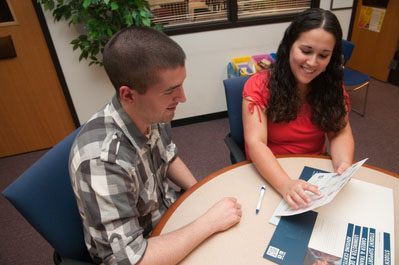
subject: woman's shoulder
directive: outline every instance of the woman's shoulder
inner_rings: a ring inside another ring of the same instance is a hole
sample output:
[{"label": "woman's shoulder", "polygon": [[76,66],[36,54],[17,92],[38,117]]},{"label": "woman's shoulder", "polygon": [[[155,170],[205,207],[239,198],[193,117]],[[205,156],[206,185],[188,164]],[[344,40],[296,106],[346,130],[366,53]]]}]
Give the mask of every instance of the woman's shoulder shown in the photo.
[{"label": "woman's shoulder", "polygon": [[255,82],[258,82],[267,83],[270,77],[270,74],[269,70],[262,70],[256,73],[250,78],[248,79],[253,81]]},{"label": "woman's shoulder", "polygon": [[247,94],[259,93],[260,94],[269,94],[268,83],[270,76],[270,74],[268,70],[263,70],[259,72],[258,72],[249,78],[245,84],[244,89],[244,93]]}]

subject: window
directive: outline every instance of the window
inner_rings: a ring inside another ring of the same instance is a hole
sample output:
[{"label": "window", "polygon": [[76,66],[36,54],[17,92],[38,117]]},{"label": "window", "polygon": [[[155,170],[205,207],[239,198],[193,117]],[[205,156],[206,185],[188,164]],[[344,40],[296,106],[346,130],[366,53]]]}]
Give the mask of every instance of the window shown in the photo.
[{"label": "window", "polygon": [[171,35],[185,33],[244,26],[289,21],[298,13],[310,7],[319,7],[320,0],[148,0],[151,10],[155,16],[154,22],[164,25],[165,32]]}]

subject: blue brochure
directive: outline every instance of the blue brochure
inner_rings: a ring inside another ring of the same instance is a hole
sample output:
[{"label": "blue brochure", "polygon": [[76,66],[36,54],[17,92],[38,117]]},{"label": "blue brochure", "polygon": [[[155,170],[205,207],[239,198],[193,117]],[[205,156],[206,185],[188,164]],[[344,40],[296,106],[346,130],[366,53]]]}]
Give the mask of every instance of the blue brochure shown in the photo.
[{"label": "blue brochure", "polygon": [[[302,265],[308,246],[308,245],[313,229],[317,216],[317,212],[311,211],[296,215],[281,217],[271,240],[264,254],[264,258],[268,259],[283,265],[293,265],[295,264]],[[308,181],[315,173],[326,172],[321,170],[305,166],[299,178]]]},{"label": "blue brochure", "polygon": [[317,217],[317,212],[309,211],[304,213],[296,215],[282,217],[265,252],[263,257],[283,265],[301,265],[305,256],[314,225]]},{"label": "blue brochure", "polygon": [[318,173],[329,173],[326,171],[322,170],[305,166],[299,178],[300,179],[307,181],[315,174]]}]

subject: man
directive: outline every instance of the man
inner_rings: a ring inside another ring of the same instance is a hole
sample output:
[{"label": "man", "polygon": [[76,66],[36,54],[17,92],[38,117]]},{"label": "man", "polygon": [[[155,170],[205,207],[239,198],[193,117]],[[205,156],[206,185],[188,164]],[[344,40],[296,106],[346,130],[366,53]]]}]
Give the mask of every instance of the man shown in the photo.
[{"label": "man", "polygon": [[84,228],[86,245],[95,263],[116,264],[176,264],[210,235],[227,229],[239,222],[241,215],[241,207],[234,198],[225,198],[221,200],[195,221],[180,229],[158,237],[148,238],[152,230],[163,214],[176,198],[176,193],[168,186],[168,178],[183,189],[188,189],[196,183],[196,179],[177,155],[177,149],[172,140],[170,124],[178,103],[186,101],[182,85],[186,76],[184,51],[178,44],[161,32],[145,27],[131,27],[117,32],[107,44],[103,53],[104,67],[117,93],[108,104],[88,121],[75,140],[70,153],[70,174]]}]

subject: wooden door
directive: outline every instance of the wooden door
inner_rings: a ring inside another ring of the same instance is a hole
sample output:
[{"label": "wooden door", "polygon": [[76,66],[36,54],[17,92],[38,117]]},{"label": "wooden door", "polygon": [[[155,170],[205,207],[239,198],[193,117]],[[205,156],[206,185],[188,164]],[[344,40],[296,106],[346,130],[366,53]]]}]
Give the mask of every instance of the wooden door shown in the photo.
[{"label": "wooden door", "polygon": [[53,64],[36,14],[31,0],[0,0],[8,4],[14,16],[14,22],[0,23],[0,37],[11,36],[12,42],[15,48],[16,57],[12,58],[0,59],[0,157],[52,147],[75,129],[74,123]]},{"label": "wooden door", "polygon": [[386,83],[390,70],[389,65],[394,56],[396,50],[399,32],[399,0],[389,0],[382,26],[380,32],[373,31],[359,27],[358,24],[363,1],[359,0],[357,6],[355,19],[353,25],[351,40],[355,45],[353,53],[346,67],[348,67],[367,74]]}]

